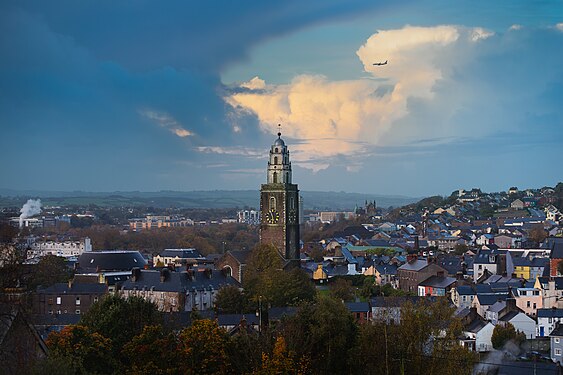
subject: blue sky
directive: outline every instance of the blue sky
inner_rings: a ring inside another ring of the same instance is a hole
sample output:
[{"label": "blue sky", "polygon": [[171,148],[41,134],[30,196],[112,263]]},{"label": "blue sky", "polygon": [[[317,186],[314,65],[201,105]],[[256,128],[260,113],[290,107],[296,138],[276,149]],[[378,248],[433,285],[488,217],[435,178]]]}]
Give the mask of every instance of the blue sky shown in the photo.
[{"label": "blue sky", "polygon": [[[295,180],[302,190],[341,191],[418,196],[449,193],[455,189],[478,187],[488,191],[553,185],[562,179],[560,163],[563,138],[563,4],[559,1],[332,1],[167,2],[57,1],[5,1],[0,3],[0,145],[5,156],[0,166],[0,188],[85,191],[255,189],[266,179],[267,152],[281,121],[283,136],[290,148]],[[374,67],[373,62],[387,60],[389,65]]]}]

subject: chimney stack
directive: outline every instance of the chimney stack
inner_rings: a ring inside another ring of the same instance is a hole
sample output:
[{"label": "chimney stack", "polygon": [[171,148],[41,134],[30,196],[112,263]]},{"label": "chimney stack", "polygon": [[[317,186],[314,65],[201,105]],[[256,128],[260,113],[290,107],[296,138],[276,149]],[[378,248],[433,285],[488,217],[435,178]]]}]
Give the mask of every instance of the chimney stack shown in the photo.
[{"label": "chimney stack", "polygon": [[160,281],[161,283],[165,282],[168,276],[169,276],[169,272],[170,272],[168,268],[162,268],[160,271]]},{"label": "chimney stack", "polygon": [[140,268],[136,267],[135,267],[130,271],[132,272],[131,276],[132,274],[131,278],[133,282],[137,282],[139,280],[141,271]]}]

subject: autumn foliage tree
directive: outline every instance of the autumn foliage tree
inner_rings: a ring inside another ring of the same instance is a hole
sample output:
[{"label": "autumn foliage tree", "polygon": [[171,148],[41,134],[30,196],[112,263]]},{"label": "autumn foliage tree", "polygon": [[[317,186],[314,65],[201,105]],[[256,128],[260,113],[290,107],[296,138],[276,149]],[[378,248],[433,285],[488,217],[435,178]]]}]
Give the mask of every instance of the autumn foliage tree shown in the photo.
[{"label": "autumn foliage tree", "polygon": [[152,375],[179,374],[181,373],[179,365],[181,361],[179,349],[179,341],[176,335],[170,332],[166,333],[161,325],[155,326],[152,325],[144,327],[142,332],[125,345],[123,349],[123,355],[125,362],[125,373],[133,375]]},{"label": "autumn foliage tree", "polygon": [[183,367],[181,373],[188,374],[224,374],[230,371],[230,362],[227,353],[227,349],[229,342],[229,337],[224,329],[218,327],[217,323],[213,321],[204,319],[195,321],[190,327],[183,330],[180,334],[180,350]]},{"label": "autumn foliage tree", "polygon": [[309,366],[310,362],[307,357],[298,358],[295,352],[288,350],[285,340],[281,335],[276,340],[273,350],[271,354],[263,353],[262,358],[262,363],[260,368],[253,372],[253,374],[260,375],[294,374],[309,374],[310,372]]},{"label": "autumn foliage tree", "polygon": [[46,343],[51,356],[63,358],[72,363],[74,368],[80,373],[111,373],[117,364],[112,355],[112,345],[111,340],[98,333],[92,331],[87,327],[80,325],[69,325],[59,332],[52,332],[48,337]]}]

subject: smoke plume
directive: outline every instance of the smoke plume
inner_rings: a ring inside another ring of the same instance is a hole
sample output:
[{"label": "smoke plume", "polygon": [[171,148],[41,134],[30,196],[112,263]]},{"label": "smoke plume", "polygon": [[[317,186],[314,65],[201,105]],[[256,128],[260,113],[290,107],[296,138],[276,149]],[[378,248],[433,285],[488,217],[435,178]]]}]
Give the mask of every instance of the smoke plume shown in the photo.
[{"label": "smoke plume", "polygon": [[23,206],[20,210],[21,214],[19,218],[19,223],[20,229],[23,225],[23,220],[32,216],[40,213],[41,211],[41,203],[40,199],[35,200],[31,199],[29,199]]}]

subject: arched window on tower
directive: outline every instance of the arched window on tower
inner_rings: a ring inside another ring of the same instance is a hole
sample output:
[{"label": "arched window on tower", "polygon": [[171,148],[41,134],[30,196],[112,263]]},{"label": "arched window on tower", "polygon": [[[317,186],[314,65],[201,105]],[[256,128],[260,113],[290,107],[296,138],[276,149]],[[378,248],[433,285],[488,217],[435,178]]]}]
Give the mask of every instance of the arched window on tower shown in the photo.
[{"label": "arched window on tower", "polygon": [[276,201],[275,197],[271,196],[273,197],[270,197],[269,206],[269,210],[275,210],[276,208]]},{"label": "arched window on tower", "polygon": [[285,182],[288,183],[289,183],[289,172],[286,172],[285,175]]},{"label": "arched window on tower", "polygon": [[278,163],[278,158],[276,155],[274,158],[274,164],[277,165]]},{"label": "arched window on tower", "polygon": [[292,195],[290,198],[290,209],[295,209],[295,205],[294,198]]},{"label": "arched window on tower", "polygon": [[279,149],[277,148],[275,148],[275,153],[278,153],[279,151]]},{"label": "arched window on tower", "polygon": [[273,172],[273,183],[278,183],[278,177],[277,172]]}]

